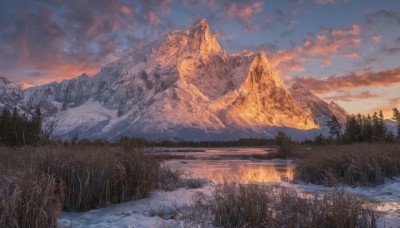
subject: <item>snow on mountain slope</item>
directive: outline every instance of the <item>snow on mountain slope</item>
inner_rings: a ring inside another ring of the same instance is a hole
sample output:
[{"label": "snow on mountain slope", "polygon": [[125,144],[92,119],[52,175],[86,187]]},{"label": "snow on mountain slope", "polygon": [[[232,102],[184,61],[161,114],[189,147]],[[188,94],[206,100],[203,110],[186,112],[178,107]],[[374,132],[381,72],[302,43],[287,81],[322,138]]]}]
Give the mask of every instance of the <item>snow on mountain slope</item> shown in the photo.
[{"label": "snow on mountain slope", "polygon": [[[279,129],[284,129],[288,132],[301,134],[310,129],[319,129],[320,119],[316,118],[315,107],[305,108],[313,104],[299,101],[297,96],[293,96],[279,76],[275,68],[270,65],[264,52],[256,54],[247,52],[228,55],[221,49],[206,20],[202,19],[189,28],[182,30],[175,30],[155,40],[143,45],[131,54],[104,66],[99,73],[91,78],[84,74],[73,79],[16,91],[14,103],[27,112],[31,112],[39,105],[45,115],[56,115],[59,125],[55,132],[62,136],[77,134],[81,137],[115,139],[124,135],[168,138],[173,137],[191,140],[204,139],[212,140],[219,137],[226,139],[250,136],[255,137],[272,136]],[[314,105],[323,105],[322,109],[329,109],[324,103],[318,102]]]},{"label": "snow on mountain slope", "polygon": [[234,120],[231,124],[243,123],[242,127],[252,126],[256,127],[261,126],[286,126],[304,130],[313,128],[317,128],[310,113],[302,110],[298,108],[282,80],[275,69],[267,61],[265,53],[262,50],[254,59],[250,65],[248,71],[248,75],[245,81],[238,90],[239,95],[227,110],[225,118],[228,121]]},{"label": "snow on mountain slope", "polygon": [[18,107],[18,102],[21,98],[21,94],[20,96],[21,91],[30,87],[31,86],[25,83],[19,83],[11,82],[7,79],[3,77],[0,77],[0,110],[4,108],[5,107],[9,109],[13,109],[15,107],[19,108]]},{"label": "snow on mountain slope", "polygon": [[319,124],[321,128],[327,128],[327,123],[331,118],[332,115],[335,115],[341,124],[344,126],[346,120],[346,116],[349,114],[345,110],[338,105],[333,102],[328,103],[322,100],[312,93],[312,92],[305,88],[299,83],[294,83],[290,89],[290,92],[295,100],[298,106],[304,110],[310,111],[315,119]]}]

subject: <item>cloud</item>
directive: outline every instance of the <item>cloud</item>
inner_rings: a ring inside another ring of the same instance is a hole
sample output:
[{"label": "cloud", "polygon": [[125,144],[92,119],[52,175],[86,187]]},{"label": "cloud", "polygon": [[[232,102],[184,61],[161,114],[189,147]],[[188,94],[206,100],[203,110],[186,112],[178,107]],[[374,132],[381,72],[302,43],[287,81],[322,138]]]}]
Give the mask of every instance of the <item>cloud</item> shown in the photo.
[{"label": "cloud", "polygon": [[386,10],[379,10],[372,13],[367,14],[366,17],[366,22],[369,24],[374,24],[379,23],[380,25],[383,21],[384,20],[388,20],[393,21],[400,24],[400,11],[390,10]]},{"label": "cloud", "polygon": [[270,60],[273,65],[279,66],[279,68],[284,68],[288,70],[300,72],[305,70],[304,67],[304,63],[305,59],[301,57],[297,56],[297,55],[296,51],[286,50],[280,50],[276,52],[269,55]]},{"label": "cloud", "polygon": [[295,44],[292,48],[283,49],[279,49],[270,45],[262,44],[255,50],[257,51],[261,49],[267,50],[268,57],[273,65],[277,66],[280,71],[286,74],[290,72],[302,72],[306,70],[304,66],[306,62],[312,60],[319,61],[326,67],[332,65],[332,59],[340,57],[355,59],[362,57],[355,49],[361,44],[361,27],[355,24],[346,29],[341,29],[323,28],[319,34],[309,34],[302,43]]},{"label": "cloud", "polygon": [[397,97],[389,99],[389,103],[395,107],[396,107],[400,108],[400,97]]},{"label": "cloud", "polygon": [[352,92],[350,91],[346,91],[339,94],[337,95],[324,97],[324,99],[329,100],[338,101],[349,102],[357,100],[369,99],[374,98],[378,98],[379,96],[378,94],[374,94],[369,92],[370,91],[363,91],[360,93],[356,94],[352,94]]},{"label": "cloud", "polygon": [[352,73],[346,75],[340,76],[332,76],[325,78],[306,77],[298,78],[294,78],[295,81],[300,83],[307,88],[317,93],[325,93],[332,92],[340,90],[344,88],[351,88],[369,86],[375,86],[388,87],[393,86],[400,83],[400,68],[396,68],[378,72],[374,72]]},{"label": "cloud", "polygon": [[206,6],[207,9],[212,10],[217,10],[219,7],[219,5],[217,1],[213,0],[182,0],[182,3],[187,7],[194,5],[202,5]]},{"label": "cloud", "polygon": [[348,29],[344,30],[324,29],[322,33],[317,35],[309,35],[305,40],[302,49],[309,54],[324,56],[328,55],[327,54],[339,52],[343,50],[347,50],[348,48],[352,48],[356,47],[360,45],[362,41],[360,36],[361,30],[361,26],[354,24]]},{"label": "cloud", "polygon": [[[324,5],[331,4],[335,4],[344,3],[348,1],[349,0],[308,0],[311,2],[313,2],[317,4]],[[298,3],[302,3],[307,2],[307,0],[289,0],[292,2]]]},{"label": "cloud", "polygon": [[226,2],[224,5],[225,7],[224,13],[224,17],[227,19],[236,19],[242,23],[243,25],[244,31],[254,30],[259,29],[259,25],[254,23],[251,23],[251,21],[256,15],[261,13],[263,9],[264,3],[260,1],[256,1],[251,4],[247,4],[243,2],[235,3]]},{"label": "cloud", "polygon": [[27,81],[39,80],[31,72],[41,72],[41,78],[65,79],[79,75],[84,72],[94,74],[105,64],[131,52],[134,48],[166,31],[174,26],[169,17],[172,1],[168,0],[157,1],[153,0],[134,3],[127,3],[121,0],[105,0],[63,1],[53,0],[33,1],[27,0],[22,2],[16,1],[1,2],[0,7],[8,10],[0,16],[0,53],[0,66],[2,71],[7,73],[11,77],[20,77],[24,74]]},{"label": "cloud", "polygon": [[377,35],[372,37],[372,41],[375,43],[380,43],[382,38],[382,37],[383,36]]},{"label": "cloud", "polygon": [[381,51],[386,54],[389,55],[395,55],[400,54],[400,47],[386,47],[385,45],[381,47]]}]

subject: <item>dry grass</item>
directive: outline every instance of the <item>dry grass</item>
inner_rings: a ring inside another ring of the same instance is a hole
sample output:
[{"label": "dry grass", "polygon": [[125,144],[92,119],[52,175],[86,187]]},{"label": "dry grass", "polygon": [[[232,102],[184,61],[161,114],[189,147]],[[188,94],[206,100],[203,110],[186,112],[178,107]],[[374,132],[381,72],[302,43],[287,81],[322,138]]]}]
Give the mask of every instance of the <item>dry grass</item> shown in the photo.
[{"label": "dry grass", "polygon": [[159,177],[158,188],[167,191],[171,191],[181,187],[183,187],[181,182],[182,172],[176,171],[166,166],[159,168]]},{"label": "dry grass", "polygon": [[60,213],[64,196],[63,185],[56,183],[54,177],[43,174],[38,175],[36,174],[30,173],[7,178],[3,176],[0,180],[0,227],[57,227],[57,219]]},{"label": "dry grass", "polygon": [[229,227],[330,227],[334,228],[349,227],[375,227],[380,215],[371,204],[363,201],[354,196],[348,196],[342,191],[338,190],[333,192],[327,193],[322,196],[314,195],[302,195],[293,190],[280,187],[270,187],[252,184],[247,185],[226,184],[216,190],[210,198],[202,194],[196,196],[191,207],[183,210],[183,218],[187,220],[188,226],[202,225],[205,226],[211,223],[216,226]]},{"label": "dry grass", "polygon": [[58,183],[65,182],[65,195],[64,210],[86,210],[103,206],[112,203],[122,202],[127,200],[140,198],[148,196],[156,187],[158,179],[159,162],[137,150],[125,149],[119,147],[86,145],[70,146],[66,147],[57,145],[55,146],[12,148],[2,147],[0,151],[0,155],[2,159],[0,163],[0,176],[5,176],[12,175],[18,172],[27,173],[31,175],[38,175],[44,173],[53,176]]},{"label": "dry grass", "polygon": [[65,183],[66,189],[63,210],[68,211],[73,211],[75,210],[84,211],[105,206],[112,203],[117,203],[146,197],[157,187],[159,163],[145,155],[141,151],[129,150],[123,150],[116,148],[104,146],[100,147],[81,147],[66,148],[62,147],[46,148],[44,153],[40,157],[39,169],[44,172],[55,176],[57,180]]},{"label": "dry grass", "polygon": [[333,186],[340,182],[346,183],[352,185],[357,185],[375,186],[384,183],[385,179],[400,175],[400,148],[394,144],[354,144],[350,145],[337,145],[316,147],[308,150],[307,156],[299,162],[295,170],[295,178],[306,182],[310,182],[316,184],[321,184],[329,186]]},{"label": "dry grass", "polygon": [[159,170],[159,176],[158,187],[156,188],[166,191],[171,191],[175,190],[179,188],[187,188],[192,189],[199,188],[203,186],[207,183],[207,179],[197,178],[190,178],[184,177],[183,172],[169,168],[168,166],[162,166]]}]

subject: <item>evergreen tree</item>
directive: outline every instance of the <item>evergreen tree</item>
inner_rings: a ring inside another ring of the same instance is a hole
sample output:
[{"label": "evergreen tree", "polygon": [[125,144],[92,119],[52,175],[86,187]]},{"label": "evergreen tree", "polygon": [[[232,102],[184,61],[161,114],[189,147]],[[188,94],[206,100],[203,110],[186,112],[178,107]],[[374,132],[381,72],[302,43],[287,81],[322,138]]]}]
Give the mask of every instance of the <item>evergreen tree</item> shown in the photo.
[{"label": "evergreen tree", "polygon": [[367,117],[363,116],[363,127],[362,132],[364,140],[371,142],[372,140],[373,132],[372,119],[370,115],[368,113]]},{"label": "evergreen tree", "polygon": [[4,143],[8,141],[7,139],[9,130],[10,128],[10,113],[8,109],[6,108],[4,108],[2,112],[2,114],[0,120],[0,142]]},{"label": "evergreen tree", "polygon": [[40,109],[37,109],[32,119],[28,119],[25,115],[21,116],[18,113],[16,108],[14,108],[12,114],[10,112],[7,108],[4,108],[0,116],[0,143],[3,144],[13,146],[29,144],[34,144],[38,143],[41,139],[42,131],[42,120],[40,112]]},{"label": "evergreen tree", "polygon": [[275,143],[280,146],[282,146],[292,142],[291,138],[283,132],[279,131],[275,138]]},{"label": "evergreen tree", "polygon": [[397,108],[393,108],[393,116],[392,118],[395,122],[396,120],[397,126],[397,138],[400,139],[400,113]]},{"label": "evergreen tree", "polygon": [[331,137],[335,137],[336,139],[340,139],[342,136],[342,127],[337,119],[337,117],[333,115],[332,115],[330,120],[328,121],[327,126],[329,127],[330,131],[330,133]]},{"label": "evergreen tree", "polygon": [[380,126],[382,130],[381,130],[384,136],[385,135],[386,135],[387,130],[386,126],[384,122],[384,116],[382,112],[382,110],[380,110],[379,118]]},{"label": "evergreen tree", "polygon": [[358,125],[356,116],[352,115],[348,116],[347,115],[347,119],[345,129],[345,139],[351,142],[353,142],[358,141],[360,136],[361,132],[360,126]]}]

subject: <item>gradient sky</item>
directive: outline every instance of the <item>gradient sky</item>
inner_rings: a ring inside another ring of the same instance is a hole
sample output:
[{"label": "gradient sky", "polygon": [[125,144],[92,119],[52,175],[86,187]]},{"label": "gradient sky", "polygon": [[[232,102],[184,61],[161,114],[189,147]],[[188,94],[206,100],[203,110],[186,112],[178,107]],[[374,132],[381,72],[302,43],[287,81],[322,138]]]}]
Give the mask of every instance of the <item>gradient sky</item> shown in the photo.
[{"label": "gradient sky", "polygon": [[118,0],[0,0],[0,76],[5,77],[12,81],[25,82],[35,85],[72,78],[85,72],[91,75],[95,74],[103,65],[133,51],[139,45],[173,29],[189,27],[200,18],[206,18],[222,47],[229,53],[247,50],[259,51],[263,49],[272,63],[276,65],[285,81],[289,84],[298,81],[321,97],[328,101],[334,101],[353,113],[371,113],[382,108],[389,118],[391,108],[396,107],[400,108],[400,0],[269,0],[265,1],[191,0],[150,0],[142,1]]}]

